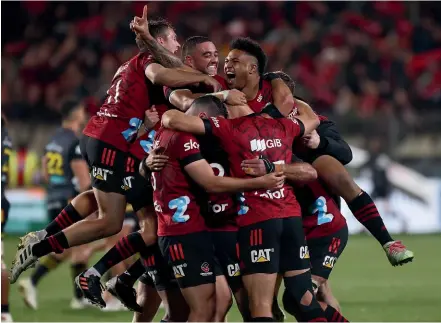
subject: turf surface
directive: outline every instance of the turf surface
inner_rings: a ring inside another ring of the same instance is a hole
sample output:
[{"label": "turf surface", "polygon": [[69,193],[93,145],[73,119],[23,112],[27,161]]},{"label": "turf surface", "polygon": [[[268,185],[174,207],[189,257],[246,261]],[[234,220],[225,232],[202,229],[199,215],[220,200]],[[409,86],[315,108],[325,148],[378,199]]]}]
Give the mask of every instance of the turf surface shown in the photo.
[{"label": "turf surface", "polygon": [[[343,313],[350,321],[392,321],[396,322],[405,321],[411,322],[422,321],[441,321],[441,235],[428,235],[426,236],[405,236],[399,237],[416,255],[414,262],[397,268],[391,266],[378,243],[373,238],[366,236],[351,236],[347,247],[335,268],[330,280],[334,293],[341,303]],[[123,322],[132,321],[132,312],[102,312],[95,308],[77,311],[68,308],[72,295],[70,272],[68,265],[64,264],[40,282],[38,296],[39,308],[36,312],[26,308],[17,290],[17,285],[11,285],[10,306],[14,321],[64,321],[73,322],[78,321],[85,322],[112,321]],[[18,241],[18,237],[6,237],[4,241],[5,258],[9,267]],[[228,315],[228,321],[242,321],[235,305]],[[154,321],[158,321],[163,314],[161,310]],[[286,321],[295,321],[292,317],[288,317]],[[22,276],[29,275],[30,270]]]}]

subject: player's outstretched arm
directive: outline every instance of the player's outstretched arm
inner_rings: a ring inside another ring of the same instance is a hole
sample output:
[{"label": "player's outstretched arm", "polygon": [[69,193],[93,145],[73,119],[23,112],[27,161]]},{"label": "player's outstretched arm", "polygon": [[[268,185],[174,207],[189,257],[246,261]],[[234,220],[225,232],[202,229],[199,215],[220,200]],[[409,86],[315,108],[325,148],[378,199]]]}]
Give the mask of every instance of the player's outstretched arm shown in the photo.
[{"label": "player's outstretched arm", "polygon": [[205,159],[201,159],[185,166],[184,169],[194,181],[210,193],[216,193],[231,192],[231,193],[255,190],[260,189],[279,189],[283,187],[285,177],[281,172],[269,174],[259,177],[248,179],[243,179],[227,177],[219,177],[215,175],[211,167]]},{"label": "player's outstretched arm", "polygon": [[157,84],[173,88],[182,87],[197,83],[203,83],[217,91],[221,90],[221,85],[213,78],[206,74],[190,72],[171,68],[167,68],[157,63],[153,63],[148,65],[145,71],[146,76],[153,84]]},{"label": "player's outstretched arm", "polygon": [[173,129],[173,130],[186,132],[199,135],[205,135],[205,126],[203,120],[199,117],[187,115],[181,111],[175,110],[169,110],[164,113],[162,117],[162,125],[166,128]]},{"label": "player's outstretched arm", "polygon": [[275,164],[271,162],[265,158],[257,159],[246,160],[242,161],[241,166],[245,173],[254,176],[261,176],[268,173],[277,172],[281,172],[285,175],[288,180],[296,182],[301,182],[303,183],[312,181],[317,179],[317,173],[315,169],[310,164],[303,162],[297,162],[289,164]]}]

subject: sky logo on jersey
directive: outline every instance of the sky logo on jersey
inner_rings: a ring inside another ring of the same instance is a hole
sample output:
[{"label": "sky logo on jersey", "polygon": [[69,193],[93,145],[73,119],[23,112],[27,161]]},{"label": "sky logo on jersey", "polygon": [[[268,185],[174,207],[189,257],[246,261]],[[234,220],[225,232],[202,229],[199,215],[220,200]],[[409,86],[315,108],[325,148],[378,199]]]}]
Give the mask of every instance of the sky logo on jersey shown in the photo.
[{"label": "sky logo on jersey", "polygon": [[262,139],[254,139],[250,141],[251,147],[251,151],[255,151],[259,152],[264,151],[267,149],[269,149],[282,146],[281,141],[280,139],[266,139],[268,140]]},{"label": "sky logo on jersey", "polygon": [[252,250],[251,253],[251,259],[252,263],[256,263],[269,262],[271,259],[270,253],[275,251],[273,250],[275,249],[260,249],[256,250]]},{"label": "sky logo on jersey", "polygon": [[219,120],[215,117],[211,117],[212,121],[213,121],[214,125],[216,128],[220,128]]},{"label": "sky logo on jersey", "polygon": [[248,213],[249,209],[249,208],[245,203],[246,199],[245,198],[244,193],[239,193],[235,196],[237,197],[239,206],[238,215],[244,215]]},{"label": "sky logo on jersey", "polygon": [[185,152],[193,149],[199,149],[199,145],[196,141],[195,143],[191,138],[190,141],[184,144],[184,148],[185,148],[184,150]]},{"label": "sky logo on jersey", "polygon": [[146,153],[150,153],[150,152],[152,149],[154,141],[154,138],[156,134],[156,132],[157,131],[153,130],[149,132],[147,140],[141,140],[140,143],[141,146]]},{"label": "sky logo on jersey", "polygon": [[317,225],[322,225],[331,222],[334,218],[333,214],[327,213],[327,202],[325,197],[321,196],[314,202],[314,203],[310,208],[311,215],[317,212]]}]

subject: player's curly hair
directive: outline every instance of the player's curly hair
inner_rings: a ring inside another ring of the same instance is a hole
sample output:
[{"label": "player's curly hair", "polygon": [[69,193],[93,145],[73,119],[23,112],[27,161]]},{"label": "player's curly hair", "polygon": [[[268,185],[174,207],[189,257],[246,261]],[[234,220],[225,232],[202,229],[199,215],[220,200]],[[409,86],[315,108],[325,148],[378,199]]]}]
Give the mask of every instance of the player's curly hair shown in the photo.
[{"label": "player's curly hair", "polygon": [[167,29],[171,29],[174,30],[174,28],[172,24],[165,19],[163,18],[159,18],[155,19],[149,20],[149,31],[153,38],[156,38],[164,35]]},{"label": "player's curly hair", "polygon": [[194,100],[194,101],[190,107],[187,111],[187,114],[198,116],[201,113],[205,113],[209,117],[222,116],[226,118],[228,117],[228,112],[225,106],[222,101],[218,98],[214,96],[209,95],[205,95]]},{"label": "player's curly hair", "polygon": [[209,42],[210,42],[210,39],[208,37],[202,36],[193,36],[188,38],[187,38],[182,47],[182,59],[185,59],[186,56],[191,55],[192,52],[197,45],[202,43]]},{"label": "player's curly hair", "polygon": [[265,53],[259,44],[255,41],[250,38],[245,38],[241,37],[234,40],[230,43],[230,50],[236,49],[243,51],[252,56],[255,57],[258,63],[258,67],[259,75],[263,75],[265,71],[267,63],[267,57]]},{"label": "player's curly hair", "polygon": [[[274,71],[276,72],[271,72],[275,74],[276,74],[283,80],[290,90],[293,95],[294,93],[295,87],[295,83],[291,77],[289,75],[282,71]],[[270,73],[266,73],[264,76],[265,79],[265,75],[269,74]]]}]

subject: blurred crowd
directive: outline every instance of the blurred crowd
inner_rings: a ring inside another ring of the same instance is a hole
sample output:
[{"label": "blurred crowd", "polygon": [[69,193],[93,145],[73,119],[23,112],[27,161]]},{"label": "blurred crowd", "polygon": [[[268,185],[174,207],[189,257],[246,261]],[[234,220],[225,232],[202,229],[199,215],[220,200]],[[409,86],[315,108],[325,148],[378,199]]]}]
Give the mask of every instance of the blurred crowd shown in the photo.
[{"label": "blurred crowd", "polygon": [[[236,36],[248,36],[261,42],[270,58],[267,70],[285,70],[296,80],[296,94],[312,102],[316,110],[326,113],[367,117],[380,111],[393,114],[409,125],[417,122],[419,112],[441,107],[441,21],[435,18],[441,16],[441,3],[413,2],[150,2],[149,17],[164,17],[174,24],[181,42],[191,35],[208,35],[219,48],[221,63],[228,50],[228,42]],[[88,107],[99,106],[118,66],[137,52],[133,35],[128,27],[133,15],[142,13],[143,2],[65,2],[33,1],[29,2],[3,2],[2,8],[2,110],[10,120],[49,122],[58,120],[58,110],[65,100],[73,98],[84,99]]]}]

